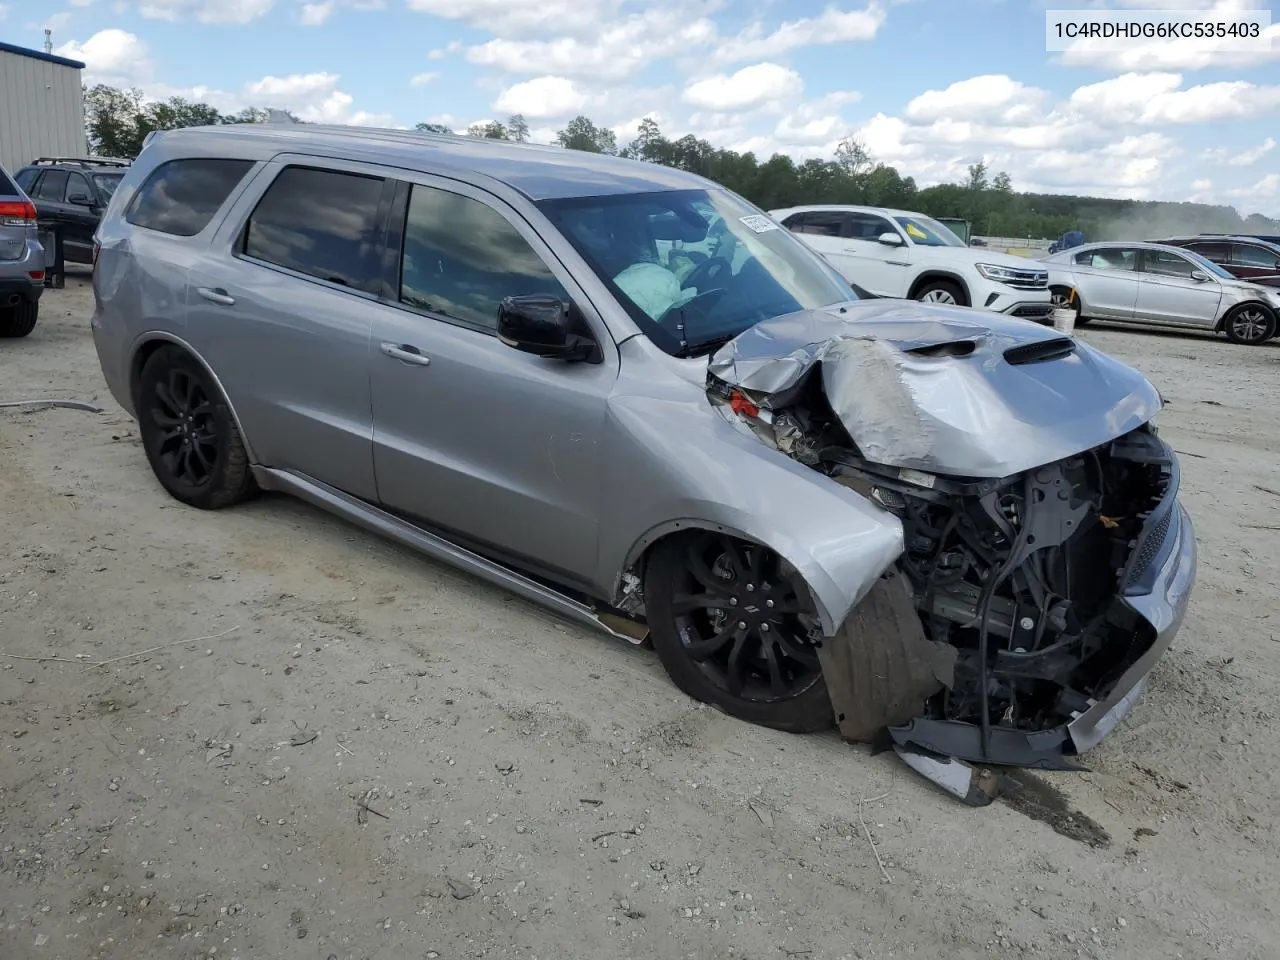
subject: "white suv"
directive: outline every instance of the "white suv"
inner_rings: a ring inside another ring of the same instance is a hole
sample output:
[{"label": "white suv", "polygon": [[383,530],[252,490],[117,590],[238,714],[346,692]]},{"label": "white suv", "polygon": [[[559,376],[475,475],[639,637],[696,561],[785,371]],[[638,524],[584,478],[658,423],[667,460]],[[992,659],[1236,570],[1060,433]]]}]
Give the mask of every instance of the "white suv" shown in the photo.
[{"label": "white suv", "polygon": [[808,205],[770,211],[771,216],[826,258],[847,279],[879,297],[909,299],[967,306],[1043,321],[1052,309],[1046,266],[1030,259],[969,247],[942,224],[922,214],[881,208],[840,205]]}]

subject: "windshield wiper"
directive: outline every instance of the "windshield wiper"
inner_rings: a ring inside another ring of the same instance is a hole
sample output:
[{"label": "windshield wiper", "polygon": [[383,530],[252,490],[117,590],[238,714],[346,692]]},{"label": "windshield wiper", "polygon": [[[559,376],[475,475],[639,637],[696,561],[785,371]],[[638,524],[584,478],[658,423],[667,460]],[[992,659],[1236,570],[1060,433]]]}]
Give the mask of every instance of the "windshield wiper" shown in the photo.
[{"label": "windshield wiper", "polygon": [[690,342],[686,341],[674,355],[678,357],[685,358],[703,355],[716,349],[735,338],[736,334],[727,334]]}]

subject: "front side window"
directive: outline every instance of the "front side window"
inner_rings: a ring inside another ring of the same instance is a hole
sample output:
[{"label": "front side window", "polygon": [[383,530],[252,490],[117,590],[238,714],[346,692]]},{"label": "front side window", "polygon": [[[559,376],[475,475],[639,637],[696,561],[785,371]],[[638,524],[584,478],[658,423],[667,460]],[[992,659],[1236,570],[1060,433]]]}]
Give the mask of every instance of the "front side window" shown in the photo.
[{"label": "front side window", "polygon": [[815,309],[856,299],[847,281],[793,234],[728,191],[695,189],[540,201],[539,206],[565,238],[574,246],[644,333],[663,350],[674,355],[702,354],[763,320],[803,310]]},{"label": "front side window", "polygon": [[1236,265],[1267,269],[1280,269],[1280,256],[1265,248],[1243,244],[1234,244],[1232,250],[1231,263]]},{"label": "front side window", "polygon": [[176,236],[189,237],[200,233],[209,223],[235,187],[254,164],[250,160],[212,158],[192,158],[168,161],[156,168],[142,185],[130,203],[124,219],[133,225]]},{"label": "front side window", "polygon": [[250,216],[244,232],[242,249],[243,255],[336,284],[369,293],[379,292],[381,283],[376,254],[381,240],[378,210],[385,180],[378,177],[305,167],[287,167],[273,180]]},{"label": "front side window", "polygon": [[78,195],[83,197],[92,198],[92,194],[88,182],[83,175],[76,173],[69,173],[63,198],[64,202],[68,203],[72,203],[72,198]]},{"label": "front side window", "polygon": [[570,298],[545,262],[508,220],[487,204],[461,195],[422,185],[412,186],[405,221],[399,300],[406,304],[483,330],[496,330],[499,305],[508,296],[546,294],[566,301]]},{"label": "front side window", "polygon": [[915,215],[910,216],[899,216],[895,218],[911,240],[916,246],[941,247],[963,247],[967,246],[949,228],[931,218]]},{"label": "front side window", "polygon": [[848,222],[845,235],[850,238],[868,241],[878,241],[879,237],[887,233],[896,235],[899,233],[890,222],[882,217],[871,214],[854,212],[846,215]]},{"label": "front side window", "polygon": [[1167,277],[1185,278],[1190,279],[1192,273],[1195,268],[1190,260],[1177,254],[1166,251],[1147,251],[1145,257],[1144,272]]}]

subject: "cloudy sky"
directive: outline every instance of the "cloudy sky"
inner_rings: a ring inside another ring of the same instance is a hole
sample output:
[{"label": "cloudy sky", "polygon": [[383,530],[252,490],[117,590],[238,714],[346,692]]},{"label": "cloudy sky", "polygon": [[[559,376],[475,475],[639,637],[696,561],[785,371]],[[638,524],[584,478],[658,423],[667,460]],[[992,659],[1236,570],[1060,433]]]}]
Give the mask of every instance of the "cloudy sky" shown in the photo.
[{"label": "cloudy sky", "polygon": [[291,109],[303,120],[408,126],[427,119],[460,128],[475,121],[522,112],[541,141],[578,112],[614,128],[625,143],[643,115],[654,116],[668,135],[691,133],[733,149],[828,158],[840,137],[856,132],[874,155],[924,184],[957,178],[977,158],[1011,174],[1016,189],[1234,204],[1243,211],[1280,216],[1280,32],[1271,53],[1216,53],[1165,41],[1138,43],[1118,53],[1084,49],[1046,53],[1045,7],[1274,9],[1271,0],[612,0],[47,0],[37,4],[0,0],[0,38],[39,48],[44,26],[53,28],[56,52],[88,63],[87,81],[136,86],[153,95],[181,94],[230,111],[250,104]]}]

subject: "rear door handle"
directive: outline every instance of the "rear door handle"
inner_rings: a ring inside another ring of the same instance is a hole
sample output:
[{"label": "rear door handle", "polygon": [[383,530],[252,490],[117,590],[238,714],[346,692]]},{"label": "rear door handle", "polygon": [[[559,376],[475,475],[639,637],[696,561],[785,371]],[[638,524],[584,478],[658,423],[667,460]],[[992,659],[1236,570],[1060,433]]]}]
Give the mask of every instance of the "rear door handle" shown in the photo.
[{"label": "rear door handle", "polygon": [[413,365],[426,366],[430,364],[430,358],[422,353],[418,348],[407,344],[397,344],[389,342],[383,342],[380,346],[381,352],[388,357]]},{"label": "rear door handle", "polygon": [[235,299],[227,293],[225,289],[221,288],[217,288],[199,287],[196,291],[200,296],[208,301],[216,304],[229,306],[235,304]]}]

